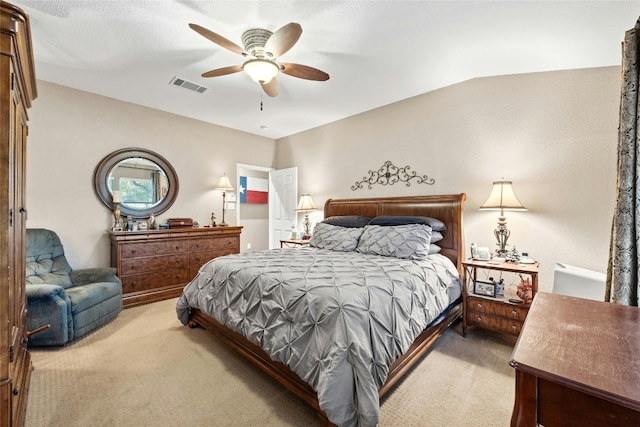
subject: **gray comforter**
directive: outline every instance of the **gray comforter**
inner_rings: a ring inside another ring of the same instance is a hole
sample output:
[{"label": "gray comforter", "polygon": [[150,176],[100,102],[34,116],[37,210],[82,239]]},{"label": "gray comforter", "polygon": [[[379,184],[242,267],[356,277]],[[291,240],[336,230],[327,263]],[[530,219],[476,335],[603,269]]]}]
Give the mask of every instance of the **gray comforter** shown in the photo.
[{"label": "gray comforter", "polygon": [[408,260],[350,252],[342,252],[306,247],[278,249],[220,257],[203,266],[197,276],[185,288],[177,304],[178,317],[184,325],[188,322],[190,307],[197,308],[261,346],[273,359],[286,364],[317,391],[320,406],[332,422],[340,426],[376,426],[379,418],[378,388],[385,382],[390,365],[405,352],[420,332],[460,296],[461,285],[455,266],[443,255],[430,255],[423,261]]}]

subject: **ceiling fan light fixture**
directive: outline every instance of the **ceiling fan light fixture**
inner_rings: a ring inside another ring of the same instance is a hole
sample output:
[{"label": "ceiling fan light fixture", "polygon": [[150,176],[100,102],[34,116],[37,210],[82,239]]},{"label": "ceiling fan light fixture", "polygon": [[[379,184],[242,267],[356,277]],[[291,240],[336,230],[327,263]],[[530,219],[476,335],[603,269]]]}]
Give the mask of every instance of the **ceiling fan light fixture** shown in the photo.
[{"label": "ceiling fan light fixture", "polygon": [[244,63],[242,67],[245,72],[256,82],[262,85],[270,82],[279,72],[279,67],[274,62],[263,59],[252,59]]}]

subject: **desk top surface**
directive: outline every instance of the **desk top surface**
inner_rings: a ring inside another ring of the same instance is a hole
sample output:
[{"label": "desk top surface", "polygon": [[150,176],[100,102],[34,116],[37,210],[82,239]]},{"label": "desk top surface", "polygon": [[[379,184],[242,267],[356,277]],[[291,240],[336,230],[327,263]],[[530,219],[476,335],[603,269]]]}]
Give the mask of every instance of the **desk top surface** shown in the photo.
[{"label": "desk top surface", "polygon": [[523,328],[512,354],[511,365],[518,370],[600,397],[640,410],[640,308],[547,293],[539,292],[534,299]]}]

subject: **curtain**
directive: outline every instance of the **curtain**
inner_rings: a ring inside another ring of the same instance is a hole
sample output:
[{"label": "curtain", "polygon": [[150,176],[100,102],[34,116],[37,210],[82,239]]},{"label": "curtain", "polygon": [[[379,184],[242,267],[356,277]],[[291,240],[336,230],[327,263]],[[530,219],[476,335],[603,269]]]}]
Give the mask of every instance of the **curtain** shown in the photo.
[{"label": "curtain", "polygon": [[638,240],[640,236],[640,198],[639,125],[639,80],[638,65],[640,25],[640,18],[633,29],[627,31],[622,46],[622,84],[620,104],[620,120],[618,132],[618,170],[616,187],[617,195],[612,226],[609,261],[607,271],[605,301],[627,305],[638,306],[640,260],[638,254]]}]

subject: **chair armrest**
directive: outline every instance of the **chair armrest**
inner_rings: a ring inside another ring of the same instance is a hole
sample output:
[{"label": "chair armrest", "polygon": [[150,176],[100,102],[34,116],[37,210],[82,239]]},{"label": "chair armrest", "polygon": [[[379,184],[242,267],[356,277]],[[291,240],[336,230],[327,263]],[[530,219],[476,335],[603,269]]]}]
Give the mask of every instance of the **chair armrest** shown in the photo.
[{"label": "chair armrest", "polygon": [[67,296],[64,288],[58,285],[46,284],[27,284],[25,288],[27,300],[28,302],[35,301],[45,300],[57,297],[63,300],[67,300]]},{"label": "chair armrest", "polygon": [[64,288],[58,285],[44,284],[27,284],[26,289],[27,311],[27,331],[34,331],[46,325],[50,326],[46,329],[29,337],[29,346],[58,346],[63,345],[72,338],[73,331],[71,309],[71,302]]},{"label": "chair armrest", "polygon": [[117,275],[117,269],[113,267],[98,267],[96,268],[90,268],[74,270],[70,273],[70,276],[74,286],[79,286],[92,283],[105,282],[110,282],[121,283],[121,282]]}]

